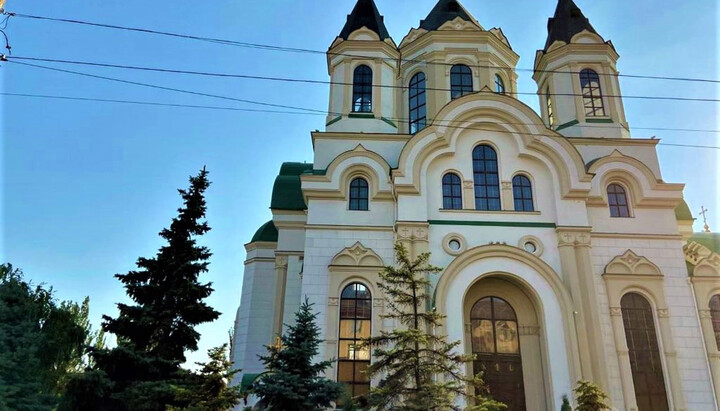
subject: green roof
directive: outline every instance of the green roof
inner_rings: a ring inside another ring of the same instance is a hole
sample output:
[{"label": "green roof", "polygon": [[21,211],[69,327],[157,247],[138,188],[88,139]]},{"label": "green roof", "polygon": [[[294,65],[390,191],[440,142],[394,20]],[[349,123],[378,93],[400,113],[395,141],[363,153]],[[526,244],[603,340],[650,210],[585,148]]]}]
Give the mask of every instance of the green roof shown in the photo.
[{"label": "green roof", "polygon": [[305,210],[307,209],[302,192],[301,186],[300,175],[308,171],[312,171],[313,167],[313,163],[283,163],[278,176],[275,181],[272,194],[271,209],[282,210]]},{"label": "green roof", "polygon": [[278,231],[274,224],[272,220],[271,220],[261,226],[256,232],[252,238],[251,242],[263,241],[266,242],[278,242]]},{"label": "green roof", "polygon": [[676,219],[680,221],[693,220],[694,220],[694,218],[690,209],[687,203],[683,200],[675,209],[675,211]]},{"label": "green roof", "polygon": [[253,373],[247,373],[249,374],[244,374],[241,380],[240,387],[242,392],[247,392],[255,381],[261,374]]},{"label": "green roof", "polygon": [[695,233],[690,238],[688,242],[695,242],[700,244],[704,246],[714,252],[720,253],[720,233],[708,233],[702,232],[700,233]]}]

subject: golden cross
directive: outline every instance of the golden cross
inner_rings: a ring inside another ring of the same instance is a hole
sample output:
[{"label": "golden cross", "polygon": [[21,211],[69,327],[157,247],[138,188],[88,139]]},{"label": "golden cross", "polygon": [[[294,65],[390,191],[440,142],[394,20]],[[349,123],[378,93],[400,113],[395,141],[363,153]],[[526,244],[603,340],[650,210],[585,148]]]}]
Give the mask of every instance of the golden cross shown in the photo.
[{"label": "golden cross", "polygon": [[708,226],[706,215],[708,211],[704,206],[701,206],[701,210],[700,215],[704,216],[703,217],[704,223],[704,232],[708,233],[710,232],[709,225]]}]

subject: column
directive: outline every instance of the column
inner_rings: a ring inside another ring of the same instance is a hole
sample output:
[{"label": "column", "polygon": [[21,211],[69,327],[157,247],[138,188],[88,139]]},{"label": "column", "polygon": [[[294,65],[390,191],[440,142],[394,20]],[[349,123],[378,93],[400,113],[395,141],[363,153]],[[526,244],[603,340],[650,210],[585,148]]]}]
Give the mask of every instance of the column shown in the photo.
[{"label": "column", "polygon": [[657,310],[658,321],[662,338],[664,353],[669,375],[670,387],[672,395],[672,402],[674,406],[672,409],[679,411],[684,411],[687,409],[685,403],[684,394],[682,388],[681,377],[677,362],[677,353],[675,349],[671,329],[669,312],[667,308],[662,308]]},{"label": "column", "polygon": [[638,409],[634,389],[631,366],[629,356],[629,351],[626,340],[622,315],[622,311],[620,307],[610,307],[610,313],[616,350],[618,357],[623,394],[625,405],[627,411],[637,411]]},{"label": "column", "polygon": [[699,313],[702,331],[707,350],[716,399],[717,403],[720,404],[720,352],[714,333],[711,312],[709,309],[700,309]]},{"label": "column", "polygon": [[281,335],[283,326],[284,303],[288,263],[288,259],[286,255],[276,256],[275,263],[276,280],[275,299],[273,326],[273,339],[277,336]]}]

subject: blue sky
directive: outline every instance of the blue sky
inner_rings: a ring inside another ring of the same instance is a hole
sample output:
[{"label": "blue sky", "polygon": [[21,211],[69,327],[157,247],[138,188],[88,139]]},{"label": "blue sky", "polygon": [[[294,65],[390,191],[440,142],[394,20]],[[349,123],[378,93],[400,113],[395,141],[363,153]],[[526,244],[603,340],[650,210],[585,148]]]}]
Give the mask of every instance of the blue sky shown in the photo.
[{"label": "blue sky", "polygon": [[[187,177],[207,165],[213,184],[207,194],[211,231],[203,241],[214,253],[206,280],[214,283],[216,290],[208,302],[224,314],[216,322],[201,326],[200,352],[188,355],[191,362],[205,359],[205,350],[226,341],[240,298],[245,244],[260,225],[270,219],[269,202],[273,182],[282,161],[313,161],[309,131],[324,128],[324,116],[257,113],[48,100],[4,96],[0,101],[2,112],[2,185],[0,258],[24,269],[29,278],[55,286],[58,298],[78,300],[90,295],[92,320],[97,325],[102,314],[116,315],[115,303],[125,300],[124,290],[112,274],[130,271],[139,256],[153,256],[162,242],[156,233],[168,225],[181,201],[175,189],[187,186]],[[326,50],[342,27],[355,0],[214,0],[210,2],[73,0],[7,0],[6,9],[13,12],[83,20],[290,47]],[[326,62],[322,55],[275,52],[13,17],[7,30],[15,56],[52,58],[191,70],[328,80]],[[599,33],[613,42],[620,55],[620,73],[718,79],[718,1],[661,2],[646,0],[576,0]],[[0,68],[0,88],[6,92],[166,102],[170,103],[255,108],[250,105],[109,82],[5,63]],[[277,83],[58,65],[63,68],[196,91],[323,110],[327,108],[327,85]],[[521,58],[519,68],[532,68],[535,50],[545,45],[547,19],[555,9],[555,0],[509,0],[500,2],[465,0],[464,4],[486,29],[500,26]],[[717,167],[720,150],[658,147],[665,181],[686,183],[685,196],[694,214],[704,205],[714,230],[720,230]],[[718,130],[718,103],[635,100],[624,101],[630,126]],[[429,12],[436,0],[375,0],[396,43]],[[645,80],[623,78],[621,84],[624,94],[719,98],[717,84]],[[717,133],[637,130],[633,137],[656,136],[666,143],[720,145]],[[518,88],[522,92],[537,91],[529,72],[521,71]],[[523,95],[521,99],[537,110],[537,98]]]}]

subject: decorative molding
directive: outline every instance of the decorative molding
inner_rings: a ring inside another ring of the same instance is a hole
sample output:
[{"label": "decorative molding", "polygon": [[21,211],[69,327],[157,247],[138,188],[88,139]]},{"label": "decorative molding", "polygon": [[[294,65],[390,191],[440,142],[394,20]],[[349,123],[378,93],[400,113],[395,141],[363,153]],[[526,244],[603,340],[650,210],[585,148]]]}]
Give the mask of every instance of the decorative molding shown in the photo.
[{"label": "decorative molding", "polygon": [[720,277],[720,256],[718,253],[714,253],[710,256],[705,258],[698,262],[693,272],[693,277]]},{"label": "decorative molding", "polygon": [[622,316],[622,309],[619,307],[610,307],[610,316]]},{"label": "decorative molding", "polygon": [[694,265],[696,265],[702,260],[712,255],[714,253],[709,249],[700,243],[694,242],[690,242],[684,246],[683,249],[685,256],[686,261]]},{"label": "decorative molding", "polygon": [[[555,223],[537,222],[513,222],[491,221],[478,221],[456,220],[430,220],[427,222],[431,225],[461,226],[479,226],[502,227],[511,227],[534,228],[556,228]],[[453,210],[456,211],[463,211],[461,210]]]},{"label": "decorative molding", "polygon": [[668,318],[670,317],[669,310],[670,309],[664,308],[660,309],[657,309],[657,312],[658,318]]},{"label": "decorative molding", "polygon": [[468,189],[474,189],[474,181],[472,180],[464,180],[463,183],[463,188]]},{"label": "decorative molding", "polygon": [[666,357],[670,358],[677,357],[677,352],[675,351],[665,351],[664,353]]},{"label": "decorative molding", "polygon": [[376,298],[374,299],[373,300],[373,306],[376,307],[384,307],[384,299],[382,298]]},{"label": "decorative molding", "polygon": [[429,231],[426,223],[421,223],[420,225],[416,224],[405,224],[399,223],[397,226],[397,236],[398,240],[423,241],[428,241],[428,237]]},{"label": "decorative molding", "polygon": [[275,267],[276,269],[287,268],[288,264],[288,257],[284,255],[280,255],[282,256],[276,256],[275,261]]},{"label": "decorative molding", "polygon": [[337,340],[332,339],[328,339],[327,341],[326,339],[326,343],[332,345],[333,345],[337,344]]},{"label": "decorative molding", "polygon": [[653,276],[662,276],[660,269],[653,263],[645,257],[639,256],[631,250],[627,250],[624,254],[616,257],[605,267],[605,275],[630,275]]},{"label": "decorative molding", "polygon": [[519,335],[523,336],[528,335],[539,335],[540,333],[540,327],[538,326],[519,326]]},{"label": "decorative molding", "polygon": [[591,235],[588,229],[583,229],[579,230],[573,229],[571,230],[558,228],[556,231],[558,238],[558,246],[589,246],[591,243]]},{"label": "decorative molding", "polygon": [[[464,236],[458,233],[450,233],[445,236],[442,241],[442,245],[443,249],[447,254],[455,256],[460,254],[467,249],[467,241]],[[460,245],[460,249],[456,250],[451,249],[449,245],[452,240],[458,241]]]},{"label": "decorative molding", "polygon": [[339,298],[335,297],[329,297],[328,300],[328,306],[338,306],[339,304]]},{"label": "decorative molding", "polygon": [[331,266],[372,267],[380,267],[384,266],[382,259],[372,250],[363,246],[360,242],[356,242],[353,246],[345,248],[332,259]]},{"label": "decorative molding", "polygon": [[712,314],[711,310],[707,309],[703,309],[699,310],[699,315],[701,319],[712,319]]},{"label": "decorative molding", "polygon": [[512,182],[508,181],[503,181],[502,183],[501,181],[502,189],[503,190],[511,190],[513,189],[512,184]]}]

